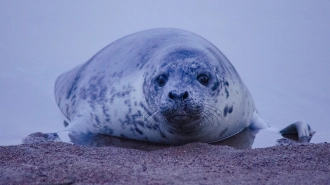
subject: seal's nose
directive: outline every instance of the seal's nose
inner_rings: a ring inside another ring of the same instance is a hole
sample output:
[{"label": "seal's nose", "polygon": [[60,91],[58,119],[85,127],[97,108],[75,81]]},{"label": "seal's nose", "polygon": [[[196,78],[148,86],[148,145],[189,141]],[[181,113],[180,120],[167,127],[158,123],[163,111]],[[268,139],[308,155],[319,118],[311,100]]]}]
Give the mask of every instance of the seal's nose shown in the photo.
[{"label": "seal's nose", "polygon": [[182,101],[188,98],[189,97],[189,93],[186,91],[182,92],[173,91],[169,92],[169,93],[168,97],[173,100],[180,100]]}]

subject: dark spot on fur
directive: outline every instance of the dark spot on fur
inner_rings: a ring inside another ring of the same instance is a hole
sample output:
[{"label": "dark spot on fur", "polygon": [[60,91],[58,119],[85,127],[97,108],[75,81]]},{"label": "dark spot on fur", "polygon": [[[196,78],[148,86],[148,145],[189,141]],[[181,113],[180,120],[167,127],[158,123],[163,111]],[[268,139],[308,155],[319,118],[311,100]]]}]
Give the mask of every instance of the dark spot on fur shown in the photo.
[{"label": "dark spot on fur", "polygon": [[113,130],[113,129],[107,126],[103,126],[103,132],[104,130],[106,134],[111,135],[112,135],[114,131]]},{"label": "dark spot on fur", "polygon": [[98,125],[100,125],[100,122],[99,117],[95,116],[95,120]]},{"label": "dark spot on fur", "polygon": [[63,123],[66,128],[69,124],[68,122],[64,120]]},{"label": "dark spot on fur", "polygon": [[93,101],[97,99],[97,95],[95,94],[91,94],[91,100]]},{"label": "dark spot on fur", "polygon": [[100,101],[104,101],[106,98],[107,87],[103,87],[100,92],[99,95],[99,99]]},{"label": "dark spot on fur", "polygon": [[140,121],[137,121],[137,124],[140,126],[144,128],[145,126],[144,122]]},{"label": "dark spot on fur", "polygon": [[69,106],[67,104],[66,111],[67,115],[69,115]]},{"label": "dark spot on fur", "polygon": [[126,122],[127,124],[131,124],[131,119],[128,113],[125,117],[126,117],[125,123]]},{"label": "dark spot on fur", "polygon": [[226,95],[226,99],[228,99],[229,95],[229,93],[226,87],[225,89]]},{"label": "dark spot on fur", "polygon": [[75,78],[69,91],[68,92],[66,99],[69,99],[74,90],[76,90],[77,87],[76,86],[80,78],[80,75],[76,77]]},{"label": "dark spot on fur", "polygon": [[143,133],[140,129],[136,128],[135,127],[135,131],[139,133],[141,135],[143,135]]},{"label": "dark spot on fur", "polygon": [[126,100],[124,101],[125,105],[130,105],[130,100]]},{"label": "dark spot on fur", "polygon": [[149,53],[145,53],[147,54],[141,54],[140,61],[136,66],[137,67],[139,67],[139,69],[143,69],[142,68],[149,59],[151,58]]},{"label": "dark spot on fur", "polygon": [[233,109],[233,105],[228,109],[228,113],[232,113]]},{"label": "dark spot on fur", "polygon": [[159,122],[161,121],[156,117],[158,116],[155,116],[153,117],[154,121]]},{"label": "dark spot on fur", "polygon": [[226,81],[225,80],[224,85],[228,87],[229,85],[228,81]]},{"label": "dark spot on fur", "polygon": [[102,84],[103,78],[106,76],[104,75],[99,77],[98,76],[97,85],[101,86]]},{"label": "dark spot on fur", "polygon": [[229,107],[228,106],[227,104],[226,107],[224,109],[224,117],[226,117],[229,112],[229,114],[232,113],[233,109],[233,106]]},{"label": "dark spot on fur", "polygon": [[157,124],[155,124],[155,126],[154,124],[152,128],[155,130],[159,129],[159,125]]},{"label": "dark spot on fur", "polygon": [[150,124],[146,124],[145,126],[147,127],[145,128],[152,129],[152,125]]},{"label": "dark spot on fur", "polygon": [[219,82],[214,83],[214,86],[211,88],[212,90],[213,91],[217,89],[219,85]]},{"label": "dark spot on fur", "polygon": [[159,131],[161,135],[161,137],[166,139],[167,137],[160,129]]},{"label": "dark spot on fur", "polygon": [[88,89],[88,93],[90,94],[90,98],[93,102],[94,101],[96,100],[98,96],[97,92],[98,90],[96,85],[94,84],[90,84],[89,88]]},{"label": "dark spot on fur", "polygon": [[79,94],[82,99],[86,100],[87,98],[87,92],[85,87],[83,87],[80,89],[80,93]]}]

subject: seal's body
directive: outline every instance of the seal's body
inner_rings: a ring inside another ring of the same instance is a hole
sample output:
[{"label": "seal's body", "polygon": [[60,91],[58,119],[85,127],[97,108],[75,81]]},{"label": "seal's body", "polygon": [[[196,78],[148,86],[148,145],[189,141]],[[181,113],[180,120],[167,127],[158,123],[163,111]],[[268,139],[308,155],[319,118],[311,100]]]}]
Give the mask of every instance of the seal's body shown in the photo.
[{"label": "seal's body", "polygon": [[101,134],[150,142],[168,144],[182,144],[192,142],[216,142],[230,137],[251,126],[266,127],[266,125],[259,117],[252,98],[248,90],[232,65],[224,55],[211,43],[197,35],[183,30],[175,29],[152,29],[127,36],[114,42],[106,47],[85,63],[64,74],[57,79],[55,90],[56,101],[62,112],[70,122],[68,129],[74,133],[91,134]]}]

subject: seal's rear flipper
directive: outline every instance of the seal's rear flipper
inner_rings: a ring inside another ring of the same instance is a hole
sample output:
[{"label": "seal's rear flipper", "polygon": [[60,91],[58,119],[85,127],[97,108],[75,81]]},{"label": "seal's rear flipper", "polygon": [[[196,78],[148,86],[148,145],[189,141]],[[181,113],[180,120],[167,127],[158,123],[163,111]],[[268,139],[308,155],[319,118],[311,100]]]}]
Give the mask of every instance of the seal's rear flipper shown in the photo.
[{"label": "seal's rear flipper", "polygon": [[53,142],[61,142],[61,140],[58,135],[57,133],[47,133],[35,132],[37,133],[33,133],[26,137],[22,139],[22,144],[29,144],[38,143]]},{"label": "seal's rear flipper", "polygon": [[309,142],[315,132],[312,130],[308,124],[302,121],[298,121],[296,122],[291,124],[280,131],[281,135],[286,138],[295,140],[299,142]]},{"label": "seal's rear flipper", "polygon": [[93,128],[94,127],[87,126],[92,124],[85,124],[87,119],[83,117],[79,117],[69,123],[67,120],[64,120],[63,123],[65,127],[65,128],[56,132],[56,133],[59,137],[61,141],[68,143],[74,143],[70,135],[72,134],[77,135],[88,135]]}]

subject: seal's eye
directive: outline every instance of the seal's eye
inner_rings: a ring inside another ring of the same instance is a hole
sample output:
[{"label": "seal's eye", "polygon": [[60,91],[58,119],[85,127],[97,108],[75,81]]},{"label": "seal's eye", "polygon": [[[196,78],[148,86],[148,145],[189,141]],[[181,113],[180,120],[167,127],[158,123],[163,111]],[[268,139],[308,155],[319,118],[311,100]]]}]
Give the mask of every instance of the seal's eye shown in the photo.
[{"label": "seal's eye", "polygon": [[167,77],[165,75],[161,75],[157,77],[156,81],[159,87],[160,85],[160,87],[164,86],[167,81]]},{"label": "seal's eye", "polygon": [[203,74],[200,75],[199,76],[198,74],[197,79],[202,85],[207,86],[209,83],[209,77],[207,75]]}]

